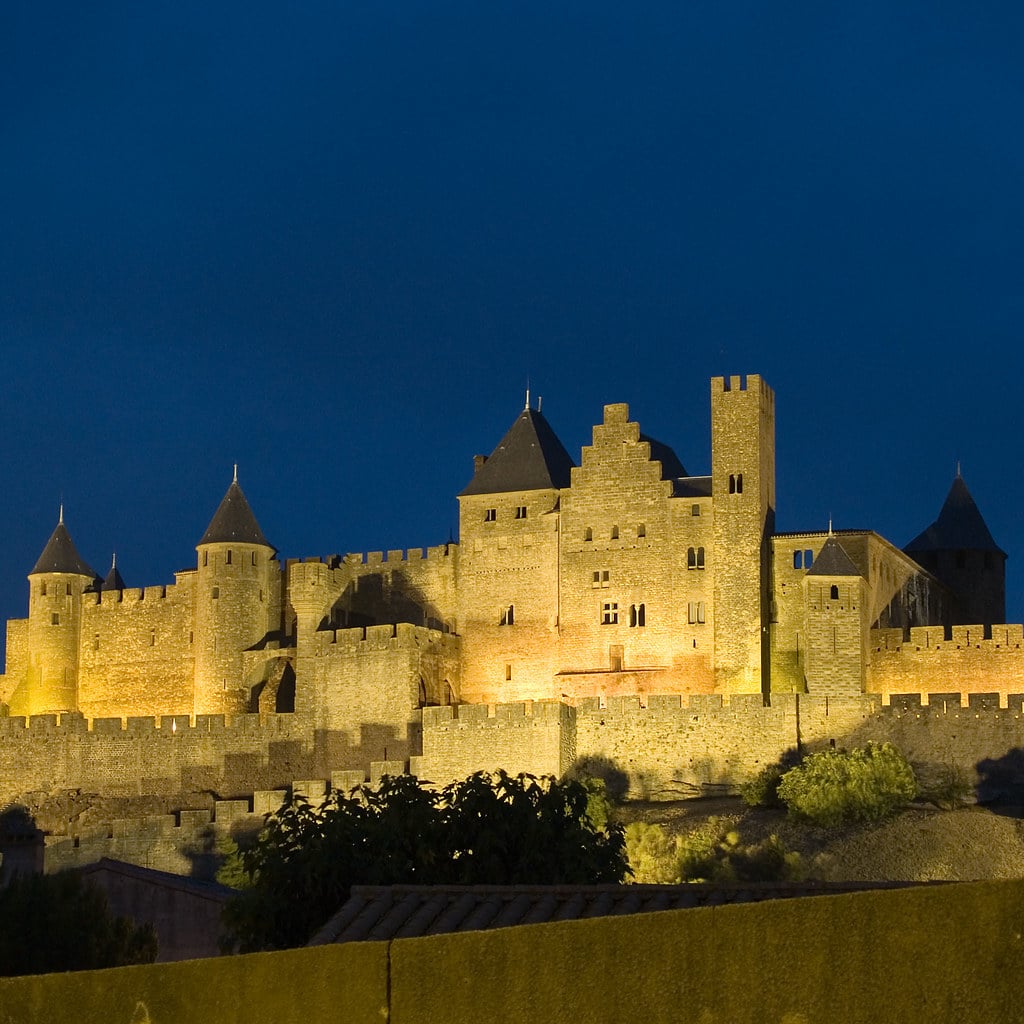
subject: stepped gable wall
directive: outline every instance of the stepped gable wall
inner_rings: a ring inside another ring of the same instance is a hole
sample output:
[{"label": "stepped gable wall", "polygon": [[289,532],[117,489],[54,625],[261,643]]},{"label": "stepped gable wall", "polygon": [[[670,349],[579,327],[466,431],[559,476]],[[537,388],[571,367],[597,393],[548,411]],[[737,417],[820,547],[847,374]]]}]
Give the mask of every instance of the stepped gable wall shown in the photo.
[{"label": "stepped gable wall", "polygon": [[83,597],[79,666],[78,707],[86,717],[188,714],[193,710],[193,586],[180,581],[175,585],[87,593]]}]

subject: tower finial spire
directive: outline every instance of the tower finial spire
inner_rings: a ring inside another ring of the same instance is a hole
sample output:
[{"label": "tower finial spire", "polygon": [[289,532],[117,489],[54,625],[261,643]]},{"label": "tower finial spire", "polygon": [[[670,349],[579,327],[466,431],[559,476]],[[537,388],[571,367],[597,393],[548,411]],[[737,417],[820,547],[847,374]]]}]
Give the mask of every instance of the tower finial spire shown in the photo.
[{"label": "tower finial spire", "polygon": [[112,560],[111,569],[112,570],[116,569],[116,552],[113,552],[112,556]]},{"label": "tower finial spire", "polygon": [[64,519],[63,518],[64,513],[63,506],[63,502],[61,499],[59,506],[59,524],[63,524]]},{"label": "tower finial spire", "polygon": [[238,480],[238,465],[236,461],[233,468],[233,483],[237,484]]},{"label": "tower finial spire", "polygon": [[961,462],[959,458],[957,458],[956,463],[956,477],[960,479],[962,475],[961,472]]},{"label": "tower finial spire", "polygon": [[833,536],[833,521],[831,516],[829,516],[828,527],[828,535],[829,537]]}]

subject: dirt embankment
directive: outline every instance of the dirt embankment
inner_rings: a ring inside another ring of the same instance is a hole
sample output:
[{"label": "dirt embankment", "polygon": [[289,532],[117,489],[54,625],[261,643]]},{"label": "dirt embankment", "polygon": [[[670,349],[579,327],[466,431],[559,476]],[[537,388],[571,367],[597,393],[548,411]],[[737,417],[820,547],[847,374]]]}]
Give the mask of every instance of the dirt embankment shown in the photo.
[{"label": "dirt embankment", "polygon": [[705,829],[710,819],[719,819],[724,829],[736,830],[745,844],[776,834],[788,849],[800,852],[807,877],[829,881],[927,880],[973,880],[1024,877],[1024,811],[1018,807],[993,808],[974,805],[947,811],[918,804],[883,822],[826,829],[795,822],[782,811],[746,808],[738,798],[719,798],[671,803],[634,803],[621,808],[622,821],[642,821],[661,825],[672,836]]}]

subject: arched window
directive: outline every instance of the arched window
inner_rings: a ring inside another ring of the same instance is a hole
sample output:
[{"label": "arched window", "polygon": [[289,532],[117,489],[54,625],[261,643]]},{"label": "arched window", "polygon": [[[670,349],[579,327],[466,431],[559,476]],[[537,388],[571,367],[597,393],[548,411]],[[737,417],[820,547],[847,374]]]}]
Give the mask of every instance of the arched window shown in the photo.
[{"label": "arched window", "polygon": [[739,494],[743,492],[743,476],[741,472],[736,474],[730,474],[729,479],[729,494]]},{"label": "arched window", "polygon": [[697,565],[696,549],[693,547],[689,547],[687,553],[687,569],[690,570],[696,569]]},{"label": "arched window", "polygon": [[698,547],[696,554],[696,568],[702,571],[705,567],[705,551],[704,547]]}]

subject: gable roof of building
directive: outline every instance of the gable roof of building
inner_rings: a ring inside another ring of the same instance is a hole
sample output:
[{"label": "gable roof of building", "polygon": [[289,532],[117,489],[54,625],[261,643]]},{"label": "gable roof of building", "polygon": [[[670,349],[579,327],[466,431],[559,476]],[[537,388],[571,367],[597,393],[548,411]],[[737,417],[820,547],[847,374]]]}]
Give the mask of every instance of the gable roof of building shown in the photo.
[{"label": "gable roof of building", "polygon": [[488,459],[477,469],[472,479],[459,496],[568,487],[570,482],[571,470],[575,464],[546,419],[538,410],[526,408],[517,418]]},{"label": "gable roof of building", "polygon": [[62,513],[59,521],[30,574],[51,573],[64,573],[81,575],[96,579],[96,574],[80,556],[63,522]]},{"label": "gable roof of building", "polygon": [[960,473],[955,478],[936,521],[906,545],[904,551],[908,553],[918,552],[962,549],[998,552],[1005,555],[995,542]]},{"label": "gable roof of building", "polygon": [[356,941],[372,941],[481,930],[549,922],[729,904],[907,886],[915,883],[864,883],[778,882],[738,884],[627,885],[499,886],[352,886],[349,900],[309,942],[309,946]]},{"label": "gable roof of building", "polygon": [[232,482],[198,545],[232,542],[261,545],[273,549],[263,533],[236,478]]},{"label": "gable roof of building", "polygon": [[807,575],[834,576],[861,576],[860,572],[845,550],[834,535],[829,535],[817,557],[813,560],[811,568],[807,570]]}]

